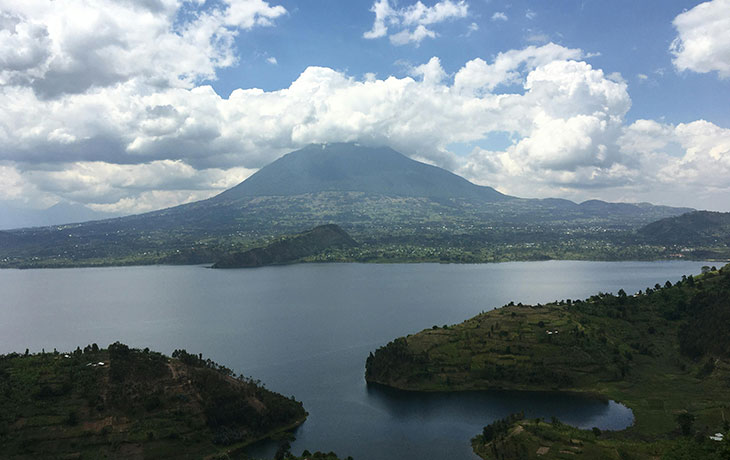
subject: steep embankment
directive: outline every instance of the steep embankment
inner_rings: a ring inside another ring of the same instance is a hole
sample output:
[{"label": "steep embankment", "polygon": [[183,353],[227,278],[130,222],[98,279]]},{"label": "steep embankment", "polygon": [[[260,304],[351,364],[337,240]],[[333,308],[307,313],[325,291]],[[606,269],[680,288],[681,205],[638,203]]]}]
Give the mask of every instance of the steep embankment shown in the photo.
[{"label": "steep embankment", "polygon": [[656,440],[667,436],[677,428],[676,417],[685,411],[697,418],[697,424],[713,432],[722,430],[726,409],[730,402],[730,388],[726,385],[730,375],[730,335],[730,266],[718,271],[710,271],[696,278],[689,276],[673,286],[669,282],[651,287],[636,295],[600,293],[582,301],[567,300],[544,305],[510,305],[482,314],[455,326],[426,330],[414,335],[397,339],[376,351],[367,359],[366,380],[409,390],[455,390],[501,388],[528,390],[579,391],[621,401],[634,410],[636,424],[625,432],[624,436],[638,436],[644,440]]},{"label": "steep embankment", "polygon": [[116,342],[106,350],[99,350],[95,345],[69,354],[51,353],[0,356],[0,455],[4,458],[201,458],[208,455],[227,451],[302,423],[307,415],[301,403],[270,391],[249,379],[235,377],[231,370],[183,351],[176,351],[172,359],[155,352],[132,349]]},{"label": "steep embankment", "polygon": [[350,237],[346,232],[336,225],[329,224],[316,227],[311,230],[277,240],[265,247],[252,249],[244,252],[231,254],[223,257],[213,265],[213,268],[240,268],[293,263],[303,258],[317,255],[329,249],[343,249],[357,246],[357,242]]}]

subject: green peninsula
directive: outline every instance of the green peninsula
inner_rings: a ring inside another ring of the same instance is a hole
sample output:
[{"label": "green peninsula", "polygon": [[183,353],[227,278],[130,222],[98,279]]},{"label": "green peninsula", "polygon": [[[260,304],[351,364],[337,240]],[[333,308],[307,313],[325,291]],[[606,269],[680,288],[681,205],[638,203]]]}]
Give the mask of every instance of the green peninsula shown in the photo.
[{"label": "green peninsula", "polygon": [[103,350],[94,345],[68,353],[9,354],[0,356],[0,457],[10,459],[79,458],[217,458],[224,457],[259,439],[271,437],[302,424],[307,415],[301,403],[265,389],[259,382],[234,374],[230,369],[183,350],[176,350],[171,358],[152,351],[134,349],[118,342]]},{"label": "green peninsula", "polygon": [[682,452],[684,439],[680,434],[695,435],[700,442],[686,445],[707,447],[713,456],[725,443],[709,441],[709,435],[728,432],[730,415],[730,334],[730,265],[720,270],[707,267],[702,275],[685,277],[674,285],[667,281],[631,295],[621,290],[617,294],[599,293],[585,300],[563,300],[544,305],[511,304],[479,315],[455,326],[434,327],[414,335],[396,339],[369,356],[366,365],[366,381],[409,390],[430,391],[453,391],[503,388],[508,389],[582,392],[624,403],[634,411],[635,424],[624,431],[599,435],[555,423],[549,424],[514,419],[502,424],[498,437],[491,427],[474,439],[474,450],[484,458],[574,458],[580,454],[585,458],[716,458],[693,453],[687,457],[671,457],[671,452]]},{"label": "green peninsula", "polygon": [[225,256],[213,265],[213,268],[246,268],[294,263],[308,257],[316,256],[328,250],[357,247],[357,242],[338,226],[333,223],[316,227],[310,230],[291,236],[281,238],[264,247],[250,249],[245,252],[235,253]]}]

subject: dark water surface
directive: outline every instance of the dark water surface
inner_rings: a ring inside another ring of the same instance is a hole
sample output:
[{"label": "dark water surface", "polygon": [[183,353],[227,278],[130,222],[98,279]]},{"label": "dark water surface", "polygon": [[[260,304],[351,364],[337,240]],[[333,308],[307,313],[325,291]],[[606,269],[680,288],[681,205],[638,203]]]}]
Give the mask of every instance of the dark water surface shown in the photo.
[{"label": "dark water surface", "polygon": [[[366,354],[392,339],[436,325],[453,324],[510,301],[532,303],[569,298],[585,298],[598,292],[635,291],[700,271],[703,262],[597,262],[553,261],[473,265],[402,264],[314,264],[234,270],[212,270],[197,266],[172,267],[168,266],[41,270],[0,270],[0,354],[13,351],[68,350],[94,342],[103,346],[116,341],[169,354],[176,348],[186,348],[266,383],[267,387],[303,401],[310,418],[296,431],[295,454],[305,449],[331,451],[360,460],[473,459],[468,440],[493,420],[523,409],[528,417],[557,417],[567,423],[586,428],[620,429],[632,423],[632,413],[620,404],[592,400],[573,395],[511,392],[472,392],[453,394],[415,394],[366,385],[363,377]],[[263,445],[253,452],[258,455],[270,454],[272,447]]]}]

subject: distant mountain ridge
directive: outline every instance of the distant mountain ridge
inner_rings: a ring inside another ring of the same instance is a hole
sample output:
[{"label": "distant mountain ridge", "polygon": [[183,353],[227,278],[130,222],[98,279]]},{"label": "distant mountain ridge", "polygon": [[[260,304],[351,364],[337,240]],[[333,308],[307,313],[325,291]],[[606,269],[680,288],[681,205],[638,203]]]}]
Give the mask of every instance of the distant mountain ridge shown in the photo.
[{"label": "distant mountain ridge", "polygon": [[260,196],[288,196],[322,192],[357,192],[374,193],[388,196],[478,199],[488,201],[499,201],[511,198],[490,187],[476,185],[461,177],[443,169],[413,160],[388,147],[364,147],[350,143],[312,145],[285,155],[263,168],[240,184],[218,195],[214,200],[233,200],[245,197]]},{"label": "distant mountain ridge", "polygon": [[[490,187],[476,185],[446,170],[410,159],[390,148],[340,144],[312,145],[286,155],[266,166],[238,185],[209,199],[142,214],[82,223],[6,231],[0,238],[0,266],[58,266],[163,263],[211,263],[229,253],[246,251],[276,236],[298,233],[323,224],[337,224],[362,243],[376,261],[386,256],[374,247],[406,245],[424,248],[457,247],[470,252],[463,261],[489,261],[515,258],[514,245],[521,246],[519,258],[549,258],[585,256],[586,251],[595,251],[603,257],[636,257],[635,253],[617,252],[612,249],[631,241],[631,232],[656,220],[681,214],[692,209],[645,204],[613,203],[591,200],[579,204],[563,199],[525,199],[505,195]],[[430,251],[409,251],[392,255],[400,260],[445,259]],[[568,248],[562,243],[575,237],[591,239]],[[590,241],[608,238],[612,239],[597,245]],[[495,244],[503,245],[495,254]],[[547,246],[535,249],[542,242]]]},{"label": "distant mountain ridge", "polygon": [[703,211],[694,211],[677,216],[665,218],[647,225],[638,231],[649,241],[664,244],[691,245],[715,244],[730,245],[730,213]]},{"label": "distant mountain ridge", "polygon": [[0,230],[57,225],[61,225],[118,217],[120,214],[99,212],[78,204],[66,203],[60,202],[46,209],[37,210],[33,209],[20,209],[0,204]]}]

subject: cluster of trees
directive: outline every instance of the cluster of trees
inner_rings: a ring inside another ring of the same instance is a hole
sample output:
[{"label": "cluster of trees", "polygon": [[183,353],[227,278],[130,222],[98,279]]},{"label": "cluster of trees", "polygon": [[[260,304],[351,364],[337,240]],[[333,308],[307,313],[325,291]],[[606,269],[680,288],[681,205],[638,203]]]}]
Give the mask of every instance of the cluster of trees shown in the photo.
[{"label": "cluster of trees", "polygon": [[[201,396],[206,423],[213,432],[213,442],[217,444],[228,445],[265,434],[283,426],[292,425],[306,416],[302,404],[292,398],[286,398],[263,387],[259,381],[241,375],[236,377],[232,370],[209,359],[204,359],[202,354],[192,354],[183,349],[173,351],[172,357],[189,366],[191,382]],[[230,380],[235,378],[240,384],[233,385]]]},{"label": "cluster of trees", "polygon": [[119,342],[108,345],[108,351],[110,360],[109,365],[109,374],[112,382],[119,383],[127,381],[133,384],[159,379],[165,377],[169,374],[166,357],[160,353],[151,351],[147,347],[143,350],[131,348],[124,344]]},{"label": "cluster of trees", "polygon": [[694,359],[699,359],[707,355],[726,358],[730,355],[730,336],[726,333],[730,327],[730,270],[725,269],[718,272],[709,272],[704,275],[702,283],[693,283],[696,288],[688,302],[682,304],[681,312],[684,321],[679,331],[679,338],[680,350],[686,355]]},{"label": "cluster of trees", "polygon": [[509,430],[513,425],[516,422],[524,419],[524,412],[510,414],[504,418],[496,420],[490,424],[484,427],[481,436],[481,442],[486,443],[490,442],[498,438],[503,437],[508,434]]},{"label": "cluster of trees", "polygon": [[377,349],[374,354],[371,352],[366,360],[366,381],[385,382],[397,380],[402,376],[407,376],[411,377],[415,374],[426,371],[425,367],[427,363],[427,356],[414,355],[408,348],[407,338],[400,337],[390,342],[386,345]]},{"label": "cluster of trees", "polygon": [[179,360],[188,366],[212,369],[226,376],[234,376],[235,374],[232,369],[217,363],[208,358],[203,359],[202,353],[196,355],[189,353],[184,349],[175,349],[172,354],[171,357]]}]

